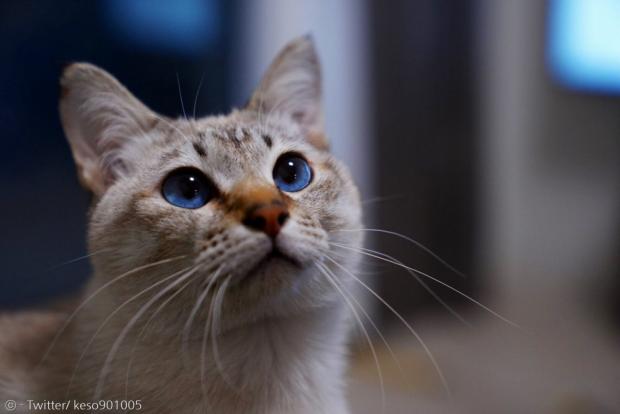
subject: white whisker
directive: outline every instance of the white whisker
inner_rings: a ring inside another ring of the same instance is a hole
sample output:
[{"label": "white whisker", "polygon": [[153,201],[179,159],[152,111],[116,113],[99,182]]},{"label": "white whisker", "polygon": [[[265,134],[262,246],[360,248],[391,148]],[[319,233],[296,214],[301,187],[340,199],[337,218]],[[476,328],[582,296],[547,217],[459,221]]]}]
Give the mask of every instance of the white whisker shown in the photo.
[{"label": "white whisker", "polygon": [[199,296],[196,302],[191,311],[187,321],[184,327],[182,337],[182,353],[185,357],[188,353],[187,349],[192,325],[197,313],[208,295],[211,289],[214,285],[218,278],[220,269],[219,267],[211,277],[207,285]]},{"label": "white whisker", "polygon": [[217,342],[217,338],[219,329],[219,325],[221,318],[222,305],[228,286],[233,276],[229,276],[222,284],[219,290],[213,298],[213,316],[211,326],[211,331],[212,351],[216,368],[222,378],[232,391],[240,395],[236,390],[233,383],[227,375],[225,368],[222,364],[219,357],[219,350]]},{"label": "white whisker", "polygon": [[[450,313],[462,323],[470,327],[472,325],[467,321],[455,310],[449,305],[431,288],[428,285],[418,274],[409,269],[402,268],[405,271],[415,278],[417,282],[421,284],[424,289],[439,303]],[[400,265],[405,266],[402,262],[391,256],[387,254],[376,251],[369,249],[360,247],[360,249],[366,252],[371,252],[391,260]]]},{"label": "white whisker", "polygon": [[[406,379],[402,366],[391,346],[379,328],[360,302],[356,298],[354,294],[348,292],[349,299],[350,299],[354,302],[380,338],[388,351],[400,372],[403,379]],[[339,284],[343,291],[347,292],[346,286],[340,283],[339,282],[334,274],[327,266],[323,265],[323,266],[328,273],[330,273],[335,282]]]},{"label": "white whisker", "polygon": [[413,244],[428,254],[448,269],[461,277],[466,278],[468,277],[463,273],[451,265],[445,260],[436,253],[421,243],[414,239],[410,237],[393,231],[381,229],[367,228],[362,228],[358,229],[351,229],[333,230],[336,232],[351,232],[362,231],[379,233],[391,235],[400,238],[409,242]]},{"label": "white whisker", "polygon": [[189,270],[191,266],[182,269],[163,279],[159,280],[130,298],[117,307],[114,311],[109,314],[91,337],[83,349],[77,361],[67,387],[67,397],[76,374],[81,363],[93,341],[109,321],[125,306],[142,295],[183,272]]},{"label": "white whisker", "polygon": [[187,255],[181,255],[140,266],[122,274],[119,276],[109,281],[99,288],[93,293],[78,305],[71,315],[67,318],[52,340],[46,351],[37,366],[38,366],[44,362],[60,337],[83,307],[102,291],[111,285],[124,278],[150,268],[185,258]]},{"label": "white whisker", "polygon": [[449,397],[451,398],[451,393],[450,388],[446,379],[434,356],[426,344],[419,335],[400,313],[395,310],[390,304],[365,283],[358,278],[342,265],[329,256],[324,256],[329,260],[344,271],[347,274],[355,281],[363,287],[392,312],[405,326],[417,340],[423,348],[438,374]]},{"label": "white whisker", "polygon": [[[179,284],[187,279],[199,269],[195,267],[185,273],[155,295],[141,307],[125,326],[113,344],[107,356],[101,371],[93,400],[98,400],[102,394],[104,383],[112,361],[117,351],[127,334],[139,319],[150,307],[154,303],[160,298]],[[176,273],[175,275],[183,273],[183,271]]]},{"label": "white whisker", "polygon": [[196,116],[197,104],[199,96],[204,79],[205,75],[205,71],[203,71],[201,75],[201,76],[197,90],[194,98],[193,111],[193,118],[196,119]]},{"label": "white whisker", "polygon": [[428,278],[460,295],[508,324],[514,327],[521,329],[520,325],[504,317],[470,296],[462,292],[448,284],[428,274],[416,269],[380,256],[369,252],[352,248],[351,247],[335,243],[329,243],[337,247],[350,250],[376,258],[412,271],[420,275]]},{"label": "white whisker", "polygon": [[[205,322],[203,334],[200,358],[201,362],[200,367],[200,372],[201,384],[205,406],[207,406],[207,393],[208,395],[206,384],[206,355],[207,341],[209,334],[211,325],[213,324],[215,303],[216,301],[216,297],[220,296],[227,286],[232,276],[229,276],[222,285],[220,285],[213,298],[209,307],[209,311]],[[226,381],[226,377],[221,377]],[[218,366],[216,360],[216,369]]]},{"label": "white whisker", "polygon": [[361,205],[366,205],[374,203],[388,201],[405,198],[407,196],[404,194],[396,194],[398,195],[386,196],[381,196],[373,197],[361,201]]},{"label": "white whisker", "polygon": [[350,301],[338,284],[335,279],[331,277],[327,271],[326,267],[319,262],[314,262],[317,267],[326,278],[336,289],[340,294],[350,309],[360,328],[367,342],[372,354],[377,370],[380,385],[382,400],[382,412],[385,413],[386,401],[385,387],[382,370],[380,364],[375,348],[369,335],[359,315]]},{"label": "white whisker", "polygon": [[181,88],[181,86],[179,74],[180,73],[176,72],[176,77],[180,102],[184,118],[187,120],[187,115],[185,109],[182,93]]},{"label": "white whisker", "polygon": [[48,268],[46,271],[52,271],[61,267],[78,262],[82,260],[84,260],[96,255],[107,252],[112,251],[112,249],[103,249],[72,259],[68,260],[59,264],[54,265]]},{"label": "white whisker", "polygon": [[128,399],[128,387],[131,368],[135,351],[138,343],[145,335],[150,324],[161,311],[176,297],[184,291],[195,279],[191,278],[176,291],[159,306],[151,315],[144,325],[141,331],[135,341],[131,351],[127,369],[126,373],[125,394],[125,398]]}]

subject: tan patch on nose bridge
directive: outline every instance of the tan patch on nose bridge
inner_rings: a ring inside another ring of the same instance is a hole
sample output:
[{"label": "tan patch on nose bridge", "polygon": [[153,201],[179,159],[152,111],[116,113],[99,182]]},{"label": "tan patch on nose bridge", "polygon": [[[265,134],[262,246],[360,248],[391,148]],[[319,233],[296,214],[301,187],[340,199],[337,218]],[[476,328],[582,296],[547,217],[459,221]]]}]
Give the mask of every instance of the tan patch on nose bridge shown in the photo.
[{"label": "tan patch on nose bridge", "polygon": [[275,186],[253,179],[248,179],[237,184],[228,194],[226,198],[226,205],[230,214],[234,215],[237,219],[241,219],[250,211],[262,206],[278,204],[288,206],[288,200],[279,192]]}]

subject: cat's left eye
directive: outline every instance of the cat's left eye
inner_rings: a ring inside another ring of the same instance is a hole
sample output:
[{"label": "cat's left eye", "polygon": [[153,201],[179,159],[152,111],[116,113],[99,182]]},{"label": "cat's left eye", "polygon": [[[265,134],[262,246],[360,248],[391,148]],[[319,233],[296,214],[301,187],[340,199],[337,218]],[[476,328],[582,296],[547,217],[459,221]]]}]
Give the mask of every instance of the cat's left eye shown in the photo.
[{"label": "cat's left eye", "polygon": [[178,207],[189,209],[196,209],[205,205],[214,195],[215,191],[213,186],[207,178],[200,170],[193,168],[181,168],[171,172],[164,181],[162,187],[162,195],[169,203]]},{"label": "cat's left eye", "polygon": [[274,182],[280,190],[288,192],[295,192],[300,191],[309,185],[313,176],[312,171],[307,161],[299,155],[292,153],[287,153],[279,157],[274,168],[273,173]]}]

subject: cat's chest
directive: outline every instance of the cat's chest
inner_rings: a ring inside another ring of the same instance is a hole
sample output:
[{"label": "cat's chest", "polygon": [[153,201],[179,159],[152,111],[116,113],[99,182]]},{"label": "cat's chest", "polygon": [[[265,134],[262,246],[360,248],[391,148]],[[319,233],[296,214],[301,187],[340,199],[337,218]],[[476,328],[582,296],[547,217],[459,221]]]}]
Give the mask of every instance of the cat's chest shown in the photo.
[{"label": "cat's chest", "polygon": [[[217,341],[204,341],[203,335],[189,336],[189,343],[183,343],[177,329],[170,331],[159,329],[158,321],[153,321],[149,332],[140,337],[141,328],[127,336],[116,349],[105,372],[102,368],[118,336],[114,327],[99,332],[98,341],[88,348],[81,344],[81,339],[92,338],[89,329],[73,337],[77,357],[84,348],[89,349],[78,365],[76,360],[69,361],[67,374],[74,375],[72,387],[78,400],[90,401],[103,380],[102,399],[140,401],[143,413],[194,413],[261,414],[318,413],[347,414],[342,381],[346,364],[345,343],[348,327],[345,308],[338,306],[326,311],[289,320],[256,323],[217,338]],[[79,326],[98,326],[100,324],[84,323]]]}]

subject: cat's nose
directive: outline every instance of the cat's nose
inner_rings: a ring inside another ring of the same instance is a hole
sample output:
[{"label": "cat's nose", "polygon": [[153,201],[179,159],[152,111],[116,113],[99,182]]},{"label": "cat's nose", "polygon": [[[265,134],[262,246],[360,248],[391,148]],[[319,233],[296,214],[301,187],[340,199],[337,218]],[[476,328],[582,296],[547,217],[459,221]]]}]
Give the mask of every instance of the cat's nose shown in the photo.
[{"label": "cat's nose", "polygon": [[244,225],[255,230],[263,232],[272,238],[275,238],[279,233],[282,227],[289,218],[289,213],[283,203],[276,202],[268,205],[259,205],[249,209],[243,222]]}]

